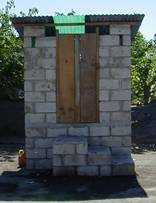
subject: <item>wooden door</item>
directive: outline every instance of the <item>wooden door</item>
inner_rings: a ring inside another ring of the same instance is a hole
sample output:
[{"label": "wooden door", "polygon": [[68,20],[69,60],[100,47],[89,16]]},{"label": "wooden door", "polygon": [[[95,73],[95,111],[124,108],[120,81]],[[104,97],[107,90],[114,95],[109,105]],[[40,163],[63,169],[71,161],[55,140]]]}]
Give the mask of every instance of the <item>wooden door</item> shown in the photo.
[{"label": "wooden door", "polygon": [[80,39],[80,116],[81,122],[97,122],[97,113],[98,108],[97,110],[98,97],[97,99],[98,93],[97,84],[98,80],[97,75],[97,37],[96,33],[90,33],[88,34],[82,35]]},{"label": "wooden door", "polygon": [[57,45],[57,117],[59,122],[65,122],[67,123],[74,122],[75,118],[75,109],[74,111],[75,105],[75,91],[74,72],[74,37],[73,35],[63,36],[59,35],[61,36],[58,36]]},{"label": "wooden door", "polygon": [[59,122],[66,123],[91,122],[98,122],[97,109],[98,111],[97,84],[98,79],[97,76],[97,39],[96,34],[89,34],[91,33],[80,36],[69,35],[63,36],[59,35],[57,42],[57,118]]}]

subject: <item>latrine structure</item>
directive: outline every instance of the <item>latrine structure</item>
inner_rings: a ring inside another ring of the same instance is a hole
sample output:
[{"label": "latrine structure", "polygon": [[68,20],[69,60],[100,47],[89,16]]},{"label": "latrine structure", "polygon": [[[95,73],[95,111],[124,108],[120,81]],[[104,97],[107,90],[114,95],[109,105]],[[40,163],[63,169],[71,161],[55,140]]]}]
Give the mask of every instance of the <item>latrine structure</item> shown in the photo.
[{"label": "latrine structure", "polygon": [[99,176],[122,175],[134,175],[134,165],[131,155],[131,87],[130,83],[131,53],[130,49],[132,41],[143,19],[144,15],[134,14],[136,15],[97,15],[75,16],[65,16],[17,17],[12,19],[13,24],[20,35],[24,39],[25,73],[25,124],[27,165],[27,169],[49,169],[53,171],[53,175],[76,175]]}]

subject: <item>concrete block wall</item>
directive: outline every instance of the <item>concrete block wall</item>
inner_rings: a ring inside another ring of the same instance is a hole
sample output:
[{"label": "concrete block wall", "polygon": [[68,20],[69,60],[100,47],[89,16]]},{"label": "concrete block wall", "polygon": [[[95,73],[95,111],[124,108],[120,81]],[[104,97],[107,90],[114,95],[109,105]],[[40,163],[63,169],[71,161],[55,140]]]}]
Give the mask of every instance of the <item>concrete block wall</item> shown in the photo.
[{"label": "concrete block wall", "polygon": [[[100,71],[99,78],[99,109],[100,123],[68,124],[59,124],[56,120],[56,37],[44,37],[44,26],[25,26],[24,31],[25,67],[25,127],[26,139],[27,169],[52,169],[54,175],[88,175],[92,176],[97,175],[103,176],[106,175],[126,175],[127,167],[129,167],[129,174],[132,173],[134,168],[130,157],[131,135],[131,122],[130,105],[131,101],[130,78],[130,52],[131,36],[129,25],[112,24],[110,27],[110,35],[100,35],[99,52]],[[66,136],[65,140],[74,135],[74,142],[63,140],[60,145],[55,143],[59,136]],[[31,48],[31,37],[36,37],[36,44],[35,48]],[[123,43],[121,47],[120,43],[119,35],[122,35]],[[83,138],[84,142],[78,142],[76,137]],[[128,161],[121,165],[121,157]],[[120,158],[120,162],[116,161]]]}]

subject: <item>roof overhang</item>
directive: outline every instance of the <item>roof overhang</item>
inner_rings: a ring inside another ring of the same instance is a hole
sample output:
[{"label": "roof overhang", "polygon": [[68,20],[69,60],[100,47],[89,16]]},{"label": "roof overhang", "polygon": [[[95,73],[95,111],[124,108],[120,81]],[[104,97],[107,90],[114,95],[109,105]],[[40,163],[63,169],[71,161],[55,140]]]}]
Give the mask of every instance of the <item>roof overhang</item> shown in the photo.
[{"label": "roof overhang", "polygon": [[[117,23],[124,24],[129,24],[131,27],[131,32],[132,38],[133,38],[139,29],[139,28],[144,17],[144,14],[126,14],[128,15],[122,14],[118,14],[120,15],[115,14],[113,15],[86,15],[85,18],[85,25],[89,26],[108,25]],[[16,17],[12,18],[12,22],[14,26],[21,37],[23,34],[23,30],[24,26],[29,25],[34,25],[55,26],[53,16],[37,16],[33,17]],[[69,26],[65,22],[62,26]]]}]

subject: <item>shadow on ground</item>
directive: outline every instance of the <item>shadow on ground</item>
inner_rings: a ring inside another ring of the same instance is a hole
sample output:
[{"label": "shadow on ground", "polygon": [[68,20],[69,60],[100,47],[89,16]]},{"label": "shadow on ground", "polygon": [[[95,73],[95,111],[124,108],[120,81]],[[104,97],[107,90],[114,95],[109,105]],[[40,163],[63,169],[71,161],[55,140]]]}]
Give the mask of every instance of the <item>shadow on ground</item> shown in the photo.
[{"label": "shadow on ground", "polygon": [[0,201],[10,200],[15,201],[19,200],[28,201],[65,201],[88,200],[96,200],[122,198],[134,198],[138,197],[143,198],[147,197],[147,195],[143,188],[139,184],[136,177],[111,177],[95,178],[79,177],[53,177],[50,172],[42,173],[29,173],[25,171],[20,171],[14,172],[4,171],[0,177],[0,195]]}]

